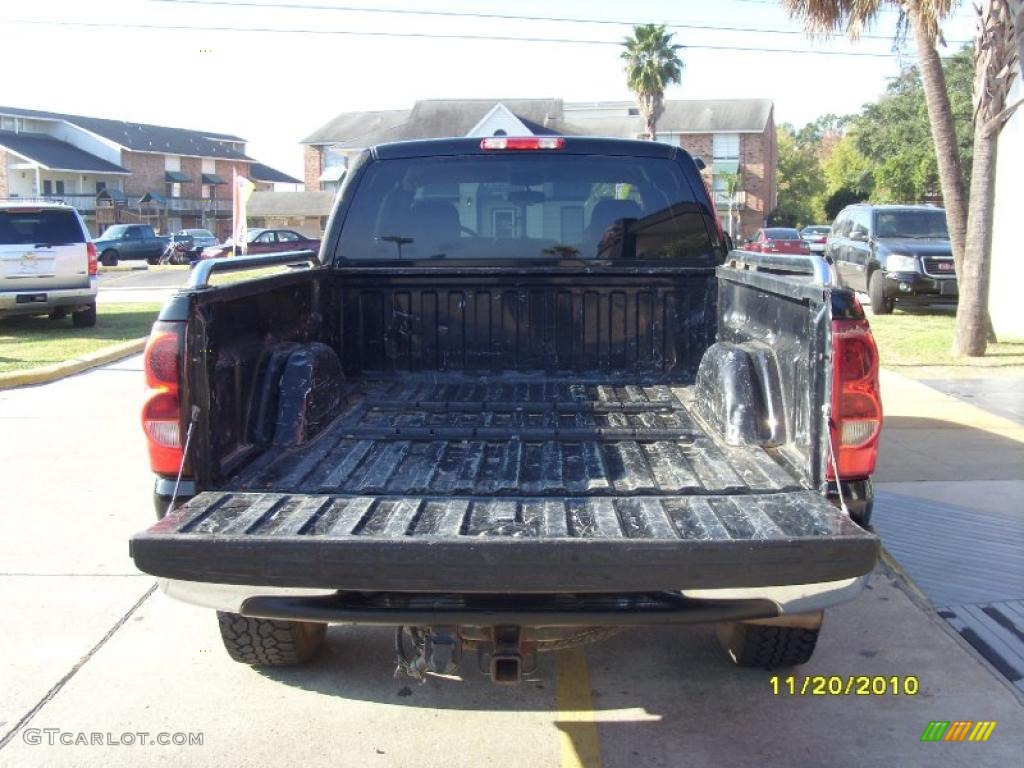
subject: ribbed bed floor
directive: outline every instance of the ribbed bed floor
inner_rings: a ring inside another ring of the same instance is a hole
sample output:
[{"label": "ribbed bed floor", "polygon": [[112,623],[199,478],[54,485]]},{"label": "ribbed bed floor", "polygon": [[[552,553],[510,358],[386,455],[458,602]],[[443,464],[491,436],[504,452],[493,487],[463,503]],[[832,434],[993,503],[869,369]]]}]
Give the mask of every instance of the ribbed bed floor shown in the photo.
[{"label": "ribbed bed floor", "polygon": [[405,379],[359,382],[360,389],[349,394],[349,408],[310,442],[296,448],[271,448],[232,482],[231,489],[304,493],[448,496],[602,496],[725,493],[769,493],[803,488],[798,479],[768,452],[758,447],[730,447],[706,434],[687,409],[688,387],[662,384],[617,386],[534,379],[493,383]]}]

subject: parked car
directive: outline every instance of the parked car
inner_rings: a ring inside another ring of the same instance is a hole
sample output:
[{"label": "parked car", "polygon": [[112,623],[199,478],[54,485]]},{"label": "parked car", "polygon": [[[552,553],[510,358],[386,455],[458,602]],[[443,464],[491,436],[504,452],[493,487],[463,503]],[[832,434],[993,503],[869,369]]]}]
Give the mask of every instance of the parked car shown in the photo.
[{"label": "parked car", "polygon": [[106,266],[116,266],[120,260],[142,259],[152,264],[157,263],[170,243],[171,237],[157,236],[151,226],[140,224],[116,224],[107,228],[95,241],[99,254],[100,263]]},{"label": "parked car", "polygon": [[[881,421],[877,351],[858,300],[807,258],[748,253],[742,268],[729,267],[711,199],[691,158],[682,148],[654,142],[541,136],[414,141],[378,146],[365,154],[336,200],[325,248],[307,269],[207,288],[209,273],[238,266],[226,258],[165,304],[143,355],[148,396],[141,420],[156,481],[159,522],[131,539],[136,567],[159,578],[167,595],[215,610],[225,650],[237,662],[266,667],[308,662],[323,645],[327,623],[395,625],[398,669],[422,680],[425,672],[454,673],[461,658],[499,683],[516,683],[535,668],[536,654],[583,641],[614,626],[716,622],[732,661],[743,666],[786,667],[810,660],[826,608],[857,597],[876,562],[879,539],[866,530]],[[443,186],[457,190],[459,204],[424,194]],[[559,214],[590,199],[583,223]],[[295,264],[295,256],[269,255],[263,264]],[[497,217],[493,206],[511,206],[516,216]],[[628,184],[630,199],[614,197]]]},{"label": "parked car", "polygon": [[824,253],[827,241],[827,237],[831,231],[831,226],[827,225],[810,225],[799,231],[800,236],[808,245],[812,253]]},{"label": "parked car", "polygon": [[52,318],[60,318],[70,311],[74,327],[90,327],[96,324],[97,267],[97,251],[79,214],[74,208],[60,203],[0,202],[0,317],[49,314]]},{"label": "parked car", "polygon": [[[311,250],[318,251],[320,246],[320,240],[311,238],[289,229],[260,229],[247,230],[247,243],[246,254],[251,255],[265,254],[301,250]],[[206,248],[202,251],[202,259],[215,258],[240,254],[242,250],[229,239],[222,244]]]},{"label": "parked car", "polygon": [[856,204],[843,209],[833,224],[833,230],[828,239],[825,256],[834,264],[839,282],[850,289],[869,294],[872,311],[878,314],[891,314],[896,303],[957,303],[958,287],[944,209],[928,205],[882,205]]},{"label": "parked car", "polygon": [[199,257],[205,248],[218,245],[218,240],[214,234],[210,231],[205,229],[183,229],[175,233],[175,237],[185,237],[190,238],[192,250],[196,257]]},{"label": "parked car", "polygon": [[762,228],[746,241],[743,248],[745,250],[765,253],[798,254],[806,255],[811,253],[809,246],[801,237],[795,228]]}]

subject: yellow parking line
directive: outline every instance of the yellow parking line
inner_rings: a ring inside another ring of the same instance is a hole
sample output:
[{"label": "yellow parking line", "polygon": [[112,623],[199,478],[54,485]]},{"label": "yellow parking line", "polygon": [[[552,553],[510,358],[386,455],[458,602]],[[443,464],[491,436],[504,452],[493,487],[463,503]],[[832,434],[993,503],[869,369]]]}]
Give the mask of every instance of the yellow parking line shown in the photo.
[{"label": "yellow parking line", "polygon": [[555,660],[557,706],[559,711],[557,724],[560,731],[562,768],[601,768],[602,764],[594,715],[586,655],[580,647],[557,652]]}]

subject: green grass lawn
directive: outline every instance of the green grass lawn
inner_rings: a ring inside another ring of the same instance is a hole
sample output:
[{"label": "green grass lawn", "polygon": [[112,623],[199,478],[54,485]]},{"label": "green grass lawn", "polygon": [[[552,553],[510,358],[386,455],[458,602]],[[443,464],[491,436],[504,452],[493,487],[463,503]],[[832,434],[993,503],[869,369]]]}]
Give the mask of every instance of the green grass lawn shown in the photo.
[{"label": "green grass lawn", "polygon": [[1004,339],[989,345],[985,356],[980,358],[953,358],[950,353],[955,319],[951,311],[913,310],[908,312],[897,309],[893,315],[871,316],[869,320],[880,352],[881,364],[907,375],[926,377],[935,377],[964,375],[1024,374],[1024,339]]},{"label": "green grass lawn", "polygon": [[60,320],[51,320],[46,317],[7,318],[0,321],[0,374],[63,362],[104,348],[147,335],[161,305],[156,303],[99,304],[96,327],[90,328],[73,328],[70,316]]}]

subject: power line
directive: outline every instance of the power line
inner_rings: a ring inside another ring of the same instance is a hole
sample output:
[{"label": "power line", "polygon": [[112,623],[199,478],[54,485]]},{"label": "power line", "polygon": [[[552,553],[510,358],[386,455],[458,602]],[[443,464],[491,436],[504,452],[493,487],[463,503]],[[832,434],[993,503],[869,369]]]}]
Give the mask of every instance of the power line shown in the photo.
[{"label": "power line", "polygon": [[[443,11],[424,9],[390,8],[293,2],[255,2],[246,0],[152,0],[163,3],[185,5],[243,7],[288,10],[306,10],[395,15],[525,21],[535,21],[600,25],[633,26],[648,24],[653,22],[594,18],[549,16],[470,11]],[[674,29],[807,36],[805,31],[788,29],[726,26],[677,22],[665,22],[665,26]],[[895,36],[864,34],[859,39],[893,40]],[[946,41],[955,44],[965,43],[970,41]],[[756,0],[743,0],[750,3]]]},{"label": "power line", "polygon": [[[45,26],[93,28],[132,29],[146,29],[166,31],[189,31],[212,32],[335,35],[389,38],[408,38],[462,40],[483,40],[511,42],[604,45],[621,46],[621,41],[569,38],[558,38],[472,34],[404,32],[298,28],[217,26],[213,25],[150,24],[142,23],[66,21],[0,18],[5,23]],[[897,54],[876,52],[773,48],[727,45],[685,44],[682,49],[817,55],[881,58],[893,58]]]}]

